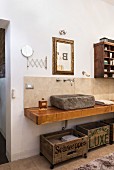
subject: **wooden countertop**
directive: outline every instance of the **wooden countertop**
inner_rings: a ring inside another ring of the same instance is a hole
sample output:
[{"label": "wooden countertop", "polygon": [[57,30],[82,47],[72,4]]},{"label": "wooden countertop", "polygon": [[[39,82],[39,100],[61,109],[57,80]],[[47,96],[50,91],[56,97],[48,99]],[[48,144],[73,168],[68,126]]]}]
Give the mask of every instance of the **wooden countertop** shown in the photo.
[{"label": "wooden countertop", "polygon": [[78,118],[91,116],[96,115],[103,114],[111,112],[114,112],[114,105],[103,106],[99,105],[95,105],[94,107],[90,108],[74,110],[69,110],[67,111],[55,108],[56,107],[48,107],[48,109],[46,110],[42,109],[44,110],[37,108],[25,108],[24,111],[24,115],[38,125],[50,123],[55,122],[67,120]]}]

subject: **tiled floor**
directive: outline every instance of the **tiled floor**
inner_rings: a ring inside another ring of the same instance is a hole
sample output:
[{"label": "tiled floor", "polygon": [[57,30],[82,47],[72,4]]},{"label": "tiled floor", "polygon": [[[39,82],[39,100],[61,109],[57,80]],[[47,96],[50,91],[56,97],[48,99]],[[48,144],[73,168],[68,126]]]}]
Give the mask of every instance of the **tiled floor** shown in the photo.
[{"label": "tiled floor", "polygon": [[6,142],[4,138],[0,132],[0,164],[3,164],[8,162],[6,155]]},{"label": "tiled floor", "polygon": [[[38,156],[40,155],[32,157],[26,159],[20,160],[5,164],[0,166],[0,170],[49,170],[50,168],[50,163],[43,157],[45,156]],[[59,164],[55,166],[54,170],[75,170],[75,168],[80,166],[81,165],[85,164],[93,160],[99,158],[97,157],[101,157],[109,154],[110,153],[114,152],[114,144],[112,145],[106,145],[108,146],[98,148],[93,150],[88,153],[88,158],[84,159],[86,158],[79,157],[81,158],[76,158],[63,163]]]}]

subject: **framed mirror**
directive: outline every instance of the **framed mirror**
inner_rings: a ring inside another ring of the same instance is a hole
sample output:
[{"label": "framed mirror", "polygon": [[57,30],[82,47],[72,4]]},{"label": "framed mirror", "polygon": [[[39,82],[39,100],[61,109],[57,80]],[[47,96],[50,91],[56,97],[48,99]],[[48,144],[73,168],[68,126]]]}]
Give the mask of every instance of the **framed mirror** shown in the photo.
[{"label": "framed mirror", "polygon": [[74,41],[72,40],[64,39],[60,38],[52,37],[53,49],[52,48],[53,54],[53,58],[52,56],[53,62],[52,60],[53,64],[52,67],[53,71],[53,75],[74,75]]}]

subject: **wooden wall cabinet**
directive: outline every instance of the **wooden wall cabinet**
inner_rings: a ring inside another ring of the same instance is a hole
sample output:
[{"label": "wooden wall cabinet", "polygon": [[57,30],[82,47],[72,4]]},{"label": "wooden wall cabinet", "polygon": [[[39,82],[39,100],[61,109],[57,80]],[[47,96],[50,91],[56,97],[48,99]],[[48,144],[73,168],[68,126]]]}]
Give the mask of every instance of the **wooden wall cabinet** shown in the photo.
[{"label": "wooden wall cabinet", "polygon": [[94,44],[94,77],[97,78],[114,78],[114,43],[106,42],[100,42],[96,44]]}]

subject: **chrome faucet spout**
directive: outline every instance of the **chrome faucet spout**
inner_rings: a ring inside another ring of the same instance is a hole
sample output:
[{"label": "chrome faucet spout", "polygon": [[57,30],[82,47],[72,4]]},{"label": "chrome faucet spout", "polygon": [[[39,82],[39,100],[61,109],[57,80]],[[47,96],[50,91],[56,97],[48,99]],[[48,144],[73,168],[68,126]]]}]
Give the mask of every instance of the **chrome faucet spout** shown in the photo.
[{"label": "chrome faucet spout", "polygon": [[71,83],[71,87],[73,85],[74,79],[65,79],[63,80],[64,82],[69,81]]}]

